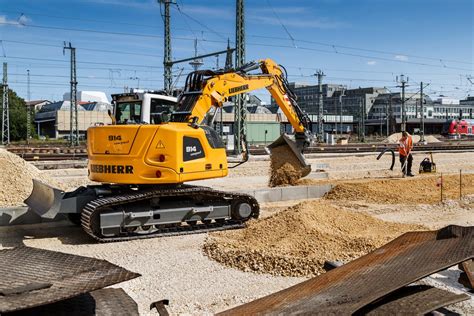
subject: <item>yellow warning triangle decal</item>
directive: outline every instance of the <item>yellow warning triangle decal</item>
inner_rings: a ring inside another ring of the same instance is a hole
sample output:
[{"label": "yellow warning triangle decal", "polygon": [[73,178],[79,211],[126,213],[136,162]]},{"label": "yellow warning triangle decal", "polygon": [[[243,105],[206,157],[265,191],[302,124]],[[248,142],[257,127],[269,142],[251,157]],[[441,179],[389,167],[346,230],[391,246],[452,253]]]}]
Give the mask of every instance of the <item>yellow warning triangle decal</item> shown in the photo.
[{"label": "yellow warning triangle decal", "polygon": [[157,149],[164,149],[165,147],[162,141],[161,140],[157,143],[156,148]]}]

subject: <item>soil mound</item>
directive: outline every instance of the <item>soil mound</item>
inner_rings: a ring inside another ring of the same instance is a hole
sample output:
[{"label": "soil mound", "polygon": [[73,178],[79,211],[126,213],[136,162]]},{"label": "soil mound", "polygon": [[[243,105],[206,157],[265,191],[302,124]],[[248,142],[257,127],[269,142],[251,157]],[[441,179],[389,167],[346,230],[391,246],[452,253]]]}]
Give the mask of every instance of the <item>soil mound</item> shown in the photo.
[{"label": "soil mound", "polygon": [[321,273],[324,260],[337,260],[348,261],[372,251],[405,232],[423,228],[419,226],[385,222],[362,213],[341,210],[325,201],[308,201],[291,207],[263,220],[250,222],[247,228],[236,231],[227,231],[223,233],[214,233],[209,236],[204,246],[204,252],[211,258],[226,265],[246,271],[255,271],[287,276],[315,275]]},{"label": "soil mound", "polygon": [[272,187],[288,185],[296,185],[298,181],[302,175],[302,168],[301,163],[288,146],[280,146],[272,149],[270,157],[271,161],[270,166],[270,173],[269,186]]},{"label": "soil mound", "polygon": [[24,200],[30,195],[32,188],[32,179],[34,178],[51,185],[55,187],[61,187],[61,184],[50,177],[41,173],[38,169],[18,156],[4,149],[0,149],[0,207],[13,206],[22,205]]},{"label": "soil mound", "polygon": [[[417,176],[413,178],[378,180],[371,180],[344,182],[337,184],[331,191],[326,194],[325,198],[329,200],[338,200],[363,201],[375,203],[392,204],[430,204],[439,203],[441,199],[440,175],[434,176]],[[459,185],[460,187],[459,175],[443,175],[443,199],[459,199]],[[462,176],[461,191],[463,195],[474,194],[474,175],[470,174],[466,174]]]},{"label": "soil mound", "polygon": [[[384,140],[382,141],[383,143],[394,144],[398,143],[401,137],[402,137],[402,133],[396,133],[392,134]],[[442,142],[439,140],[435,137],[431,135],[425,135],[425,141],[428,143],[433,143]],[[420,136],[418,135],[412,135],[413,143],[417,143],[420,142]]]}]

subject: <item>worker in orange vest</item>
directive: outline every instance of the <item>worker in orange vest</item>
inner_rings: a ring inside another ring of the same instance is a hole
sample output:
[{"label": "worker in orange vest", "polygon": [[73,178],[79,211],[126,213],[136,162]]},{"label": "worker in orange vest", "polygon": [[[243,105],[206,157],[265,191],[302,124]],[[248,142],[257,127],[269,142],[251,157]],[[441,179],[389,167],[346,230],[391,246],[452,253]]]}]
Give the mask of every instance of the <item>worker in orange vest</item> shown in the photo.
[{"label": "worker in orange vest", "polygon": [[413,148],[413,141],[411,136],[408,132],[404,131],[403,130],[401,139],[399,141],[399,157],[403,174],[407,176],[412,177],[414,176],[411,170],[413,158],[411,152]]}]

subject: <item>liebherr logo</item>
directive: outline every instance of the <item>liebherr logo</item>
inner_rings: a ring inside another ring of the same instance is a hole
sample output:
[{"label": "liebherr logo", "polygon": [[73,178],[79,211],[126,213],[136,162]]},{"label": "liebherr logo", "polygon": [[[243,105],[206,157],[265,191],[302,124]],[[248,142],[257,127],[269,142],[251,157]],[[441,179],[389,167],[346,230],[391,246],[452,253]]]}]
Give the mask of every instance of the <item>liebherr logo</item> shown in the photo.
[{"label": "liebherr logo", "polygon": [[186,152],[189,153],[197,152],[197,150],[196,146],[186,146]]},{"label": "liebherr logo", "polygon": [[237,87],[231,88],[229,89],[229,93],[236,93],[241,91],[248,90],[249,87],[248,84],[244,84],[246,85],[242,85]]}]

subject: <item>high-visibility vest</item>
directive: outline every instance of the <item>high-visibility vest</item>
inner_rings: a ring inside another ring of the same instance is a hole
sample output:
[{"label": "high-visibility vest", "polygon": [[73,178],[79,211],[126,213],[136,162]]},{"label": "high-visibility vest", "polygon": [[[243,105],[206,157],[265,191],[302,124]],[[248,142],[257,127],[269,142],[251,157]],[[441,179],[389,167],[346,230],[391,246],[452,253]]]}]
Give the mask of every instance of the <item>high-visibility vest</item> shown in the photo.
[{"label": "high-visibility vest", "polygon": [[402,137],[399,142],[399,154],[403,156],[408,156],[408,155],[411,151],[413,147],[413,143],[412,138],[411,136],[407,136],[406,138]]}]

